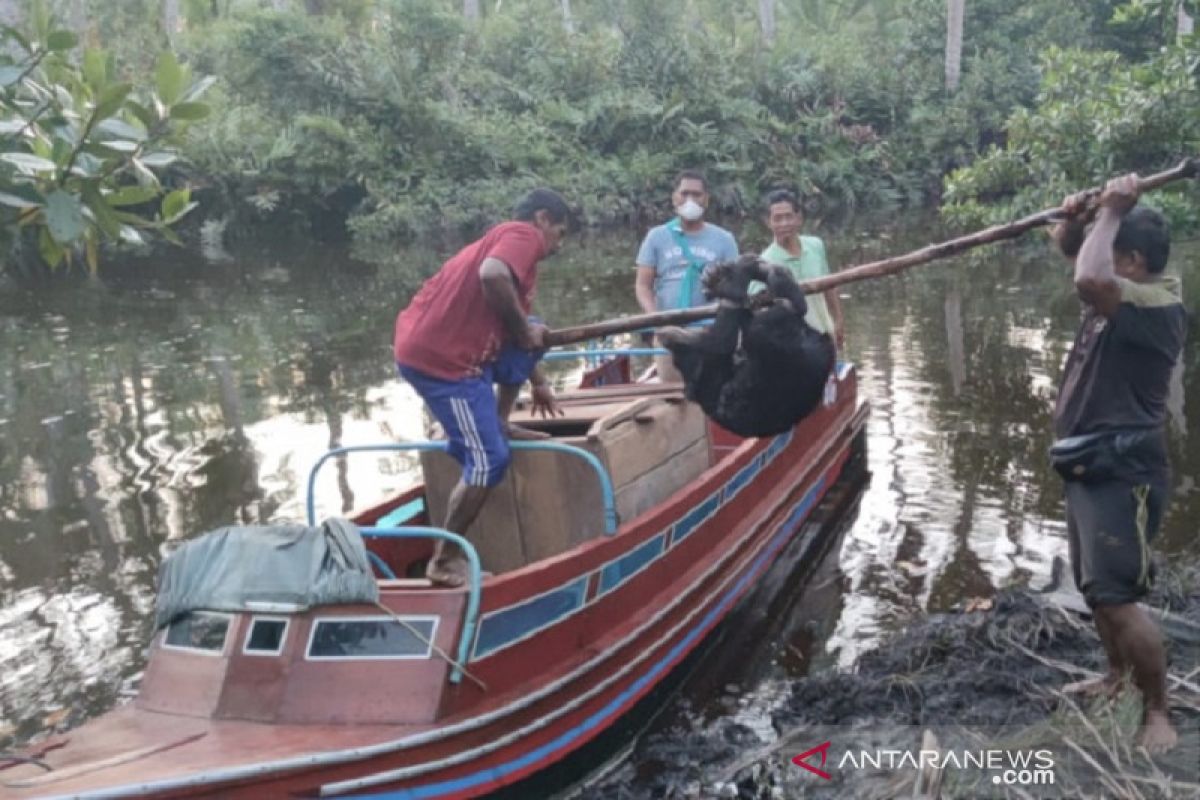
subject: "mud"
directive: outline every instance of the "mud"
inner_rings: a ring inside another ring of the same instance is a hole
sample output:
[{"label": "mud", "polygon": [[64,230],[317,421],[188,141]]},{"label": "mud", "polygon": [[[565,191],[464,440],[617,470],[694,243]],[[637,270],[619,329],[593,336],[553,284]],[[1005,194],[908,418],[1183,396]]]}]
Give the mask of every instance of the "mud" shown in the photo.
[{"label": "mud", "polygon": [[[585,800],[651,798],[860,798],[913,797],[914,773],[839,773],[824,781],[791,763],[791,758],[831,735],[842,746],[885,746],[900,731],[918,731],[927,726],[980,726],[987,729],[1052,731],[1059,736],[1081,715],[1110,721],[1112,738],[1133,739],[1139,707],[1136,692],[1127,692],[1115,703],[1083,700],[1077,713],[1057,690],[1080,675],[1069,674],[1073,667],[1103,672],[1105,665],[1100,644],[1087,617],[1060,605],[1071,594],[1038,594],[1023,590],[1006,590],[978,607],[925,617],[860,659],[853,672],[827,671],[784,683],[789,690],[742,697],[729,686],[717,705],[731,712],[715,716],[698,712],[675,714],[670,723],[645,735],[625,762],[578,795]],[[1189,568],[1162,576],[1147,604],[1174,612],[1175,618],[1166,622],[1169,671],[1185,679],[1200,663],[1200,570]],[[984,795],[975,790],[942,789],[942,797],[1124,796],[1122,786],[1145,797],[1198,797],[1200,791],[1121,778],[1124,763],[1113,763],[1098,755],[1114,786],[1092,776],[1091,785],[1102,787],[1094,796],[1060,777],[1054,792],[1020,791]],[[1200,693],[1172,694],[1172,719],[1181,732],[1193,731],[1198,739],[1179,751],[1178,758],[1195,759],[1200,745]],[[756,716],[769,720],[769,726],[746,721]]]}]

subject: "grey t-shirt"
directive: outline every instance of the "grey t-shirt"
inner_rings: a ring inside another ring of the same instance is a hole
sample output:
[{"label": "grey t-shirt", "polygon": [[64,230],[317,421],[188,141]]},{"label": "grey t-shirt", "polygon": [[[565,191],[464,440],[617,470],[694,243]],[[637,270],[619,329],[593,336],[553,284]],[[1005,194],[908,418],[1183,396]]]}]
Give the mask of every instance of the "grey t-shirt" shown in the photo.
[{"label": "grey t-shirt", "polygon": [[1162,427],[1167,417],[1166,401],[1171,373],[1186,339],[1187,313],[1180,298],[1180,283],[1176,277],[1165,277],[1148,283],[1138,283],[1119,278],[1122,290],[1122,301],[1115,315],[1108,319],[1087,306],[1065,369],[1054,414],[1056,436],[1060,438],[1112,430]]},{"label": "grey t-shirt", "polygon": [[[664,224],[651,229],[643,241],[636,259],[636,265],[653,267],[656,273],[654,283],[657,308],[661,310],[671,310],[702,305],[705,300],[699,275],[694,279],[690,298],[682,298],[686,274],[689,268],[687,258],[671,230]],[[706,223],[699,231],[683,233],[692,255],[706,267],[714,263],[736,260],[739,254],[735,239],[730,232],[712,223]]]}]

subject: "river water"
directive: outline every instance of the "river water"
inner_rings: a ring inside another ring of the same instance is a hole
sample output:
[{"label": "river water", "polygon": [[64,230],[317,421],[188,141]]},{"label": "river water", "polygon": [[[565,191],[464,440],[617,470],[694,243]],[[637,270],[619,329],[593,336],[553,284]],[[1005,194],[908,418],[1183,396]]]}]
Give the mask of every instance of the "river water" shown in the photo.
[{"label": "river water", "polygon": [[[157,566],[174,543],[224,524],[301,518],[307,468],[327,446],[423,436],[419,401],[393,377],[389,341],[395,312],[445,253],[410,249],[381,265],[365,265],[336,250],[273,247],[249,250],[222,264],[191,259],[124,265],[99,282],[58,284],[35,291],[6,287],[0,298],[0,750],[111,709],[143,668]],[[770,670],[723,677],[763,696],[810,670],[844,667],[906,620],[1012,584],[1046,585],[1065,546],[1060,486],[1045,461],[1054,386],[1079,313],[1062,262],[1037,244],[960,257],[902,277],[844,288],[848,357],[859,366],[862,393],[872,406],[867,456],[873,476],[845,527],[842,543],[814,580],[821,591],[789,608],[796,622],[759,648]],[[633,232],[573,242],[543,269],[537,310],[554,324],[571,324],[634,311],[631,261],[638,237]],[[1200,507],[1200,450],[1190,438],[1200,421],[1200,372],[1195,326],[1170,398],[1176,495],[1158,546],[1169,555],[1192,549]],[[317,497],[324,514],[360,505],[414,479],[414,460],[365,457],[351,460],[346,484],[329,474]],[[904,231],[888,223],[820,231],[835,265],[848,265],[919,246],[939,236],[933,226],[909,219]],[[1200,248],[1185,243],[1172,259],[1197,309]],[[762,232],[746,230],[742,244],[763,244]]]}]

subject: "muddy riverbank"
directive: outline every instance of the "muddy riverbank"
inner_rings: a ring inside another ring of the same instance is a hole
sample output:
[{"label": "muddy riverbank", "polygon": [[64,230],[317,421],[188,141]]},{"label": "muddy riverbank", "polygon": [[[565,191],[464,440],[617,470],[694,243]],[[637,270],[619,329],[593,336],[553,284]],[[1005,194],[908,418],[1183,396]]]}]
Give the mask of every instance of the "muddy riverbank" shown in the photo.
[{"label": "muddy riverbank", "polygon": [[[912,798],[918,780],[940,782],[940,797],[1200,797],[1200,680],[1200,569],[1166,569],[1148,603],[1172,614],[1165,622],[1171,675],[1172,717],[1183,738],[1175,752],[1152,760],[1132,745],[1140,709],[1135,690],[1110,701],[1061,694],[1062,685],[1104,670],[1103,653],[1089,620],[1075,607],[1068,587],[1056,594],[1010,588],[987,600],[964,601],[954,611],[925,616],[860,658],[854,670],[829,669],[788,682],[787,692],[754,690],[743,695],[736,686],[727,687],[723,702],[728,712],[714,716],[704,709],[678,715],[641,739],[630,758],[577,796],[583,800],[653,798]],[[952,752],[961,752],[966,742],[970,748],[1049,753],[1053,783],[1041,786],[999,785],[1000,773],[958,770]],[[942,753],[943,770],[917,769],[895,754],[869,767],[857,754],[910,750]],[[829,741],[824,765],[818,751],[804,760],[828,774],[827,778],[793,763],[792,758]]]}]

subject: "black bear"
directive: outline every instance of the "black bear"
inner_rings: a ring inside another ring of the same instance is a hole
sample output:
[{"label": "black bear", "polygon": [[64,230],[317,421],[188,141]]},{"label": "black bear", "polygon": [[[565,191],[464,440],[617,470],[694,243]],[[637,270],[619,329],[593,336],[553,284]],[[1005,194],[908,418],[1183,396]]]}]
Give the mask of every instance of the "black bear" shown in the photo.
[{"label": "black bear", "polygon": [[[805,323],[807,304],[803,292],[786,268],[768,264],[753,256],[744,256],[737,261],[712,266],[703,277],[706,295],[721,300],[714,324],[705,329],[664,328],[658,333],[684,378],[687,398],[698,403],[709,417],[728,430],[743,437],[770,436],[786,432],[818,405],[834,362],[835,348],[831,338]],[[764,281],[768,290],[749,297],[748,288],[752,280]]]}]

